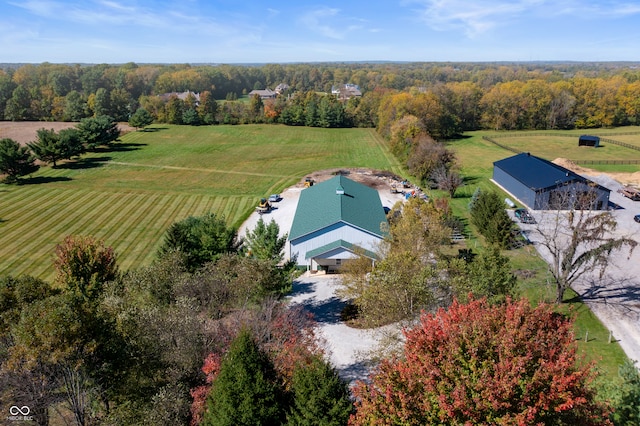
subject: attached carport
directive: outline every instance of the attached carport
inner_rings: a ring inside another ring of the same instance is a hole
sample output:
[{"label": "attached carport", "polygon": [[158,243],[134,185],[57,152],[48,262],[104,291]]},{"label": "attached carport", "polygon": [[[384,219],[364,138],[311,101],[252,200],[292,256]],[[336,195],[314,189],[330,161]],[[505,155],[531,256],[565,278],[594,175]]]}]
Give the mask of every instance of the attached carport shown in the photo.
[{"label": "attached carport", "polygon": [[374,262],[377,258],[376,254],[371,251],[362,248],[348,242],[340,239],[307,252],[305,258],[308,270],[323,270],[327,272],[335,272],[339,271],[345,260],[357,258],[360,254],[369,258]]}]

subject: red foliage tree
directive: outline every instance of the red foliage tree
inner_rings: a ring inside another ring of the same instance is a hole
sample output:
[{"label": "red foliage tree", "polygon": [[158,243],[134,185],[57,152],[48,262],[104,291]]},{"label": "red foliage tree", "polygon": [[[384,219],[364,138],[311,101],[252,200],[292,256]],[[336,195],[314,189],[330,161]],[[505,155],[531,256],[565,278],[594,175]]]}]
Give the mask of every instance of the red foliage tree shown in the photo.
[{"label": "red foliage tree", "polygon": [[207,397],[211,389],[212,384],[220,369],[221,363],[221,355],[210,353],[205,359],[201,369],[206,377],[206,384],[195,388],[190,391],[193,401],[191,407],[191,425],[195,426],[201,423],[206,407],[206,403]]},{"label": "red foliage tree", "polygon": [[465,306],[456,302],[447,310],[440,309],[436,314],[424,314],[416,327],[405,332],[406,340],[403,359],[384,360],[372,375],[370,385],[360,382],[354,390],[357,411],[350,420],[351,425],[395,424],[414,425],[437,424],[460,425],[544,425],[608,425],[608,408],[594,400],[594,392],[589,386],[593,378],[590,366],[577,362],[575,341],[571,328],[572,322],[545,305],[534,308],[525,300],[490,307],[485,300],[473,300]]}]

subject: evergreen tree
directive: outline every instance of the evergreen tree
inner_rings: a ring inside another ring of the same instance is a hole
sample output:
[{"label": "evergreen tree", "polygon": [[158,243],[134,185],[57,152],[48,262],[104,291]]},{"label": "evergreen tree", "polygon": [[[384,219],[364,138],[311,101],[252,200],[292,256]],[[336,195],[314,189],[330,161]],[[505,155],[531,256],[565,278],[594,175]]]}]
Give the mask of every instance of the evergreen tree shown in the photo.
[{"label": "evergreen tree", "polygon": [[287,417],[287,425],[307,426],[333,426],[346,425],[353,410],[353,405],[350,400],[350,394],[348,386],[339,376],[337,371],[327,362],[318,356],[313,359],[309,365],[299,365],[294,371],[291,390],[293,401]]},{"label": "evergreen tree", "polygon": [[513,238],[512,233],[513,223],[506,212],[504,203],[496,192],[486,192],[482,191],[476,196],[475,192],[470,204],[471,222],[486,239],[490,244],[496,244],[502,248],[508,247]]},{"label": "evergreen tree", "polygon": [[0,139],[0,174],[6,174],[5,182],[10,183],[18,182],[19,177],[33,173],[39,169],[39,166],[35,164],[35,158],[26,146],[21,146],[15,141],[9,138]]},{"label": "evergreen tree", "polygon": [[239,333],[222,362],[218,376],[215,380],[207,401],[208,409],[203,418],[202,424],[208,426],[276,425],[281,424],[284,418],[286,404],[284,394],[277,381],[276,372],[267,354],[260,349],[247,329]]},{"label": "evergreen tree", "polygon": [[193,271],[208,262],[217,260],[222,254],[237,252],[239,244],[236,229],[227,226],[223,217],[219,218],[213,213],[198,217],[189,217],[182,221],[173,223],[165,234],[164,242],[158,252],[160,256],[176,251],[184,252],[187,268]]},{"label": "evergreen tree", "polygon": [[133,127],[137,129],[142,129],[149,125],[153,123],[154,119],[150,112],[144,108],[138,108],[134,114],[130,118],[128,124]]},{"label": "evergreen tree", "polygon": [[279,237],[279,225],[272,219],[267,226],[261,217],[252,231],[247,232],[244,243],[244,250],[251,256],[261,260],[271,260],[277,262],[283,259],[283,250],[287,239],[286,235]]},{"label": "evergreen tree", "polygon": [[58,134],[52,129],[49,130],[42,128],[37,131],[37,141],[27,144],[37,159],[46,163],[52,163],[54,168],[57,166],[57,161],[64,158],[64,148],[61,144]]},{"label": "evergreen tree", "polygon": [[71,159],[72,157],[81,155],[84,151],[84,147],[78,131],[76,128],[70,128],[66,129],[63,129],[58,132],[59,141],[62,148],[62,158],[67,159]]},{"label": "evergreen tree", "polygon": [[101,116],[93,118],[84,118],[76,127],[78,130],[81,140],[86,144],[88,149],[94,149],[102,145],[109,145],[118,139],[120,132],[117,123],[109,116]]},{"label": "evergreen tree", "polygon": [[634,361],[627,360],[624,364],[620,366],[619,373],[623,381],[621,385],[616,386],[614,398],[614,412],[612,417],[616,425],[627,426],[632,426],[640,424],[640,371],[636,366]]}]

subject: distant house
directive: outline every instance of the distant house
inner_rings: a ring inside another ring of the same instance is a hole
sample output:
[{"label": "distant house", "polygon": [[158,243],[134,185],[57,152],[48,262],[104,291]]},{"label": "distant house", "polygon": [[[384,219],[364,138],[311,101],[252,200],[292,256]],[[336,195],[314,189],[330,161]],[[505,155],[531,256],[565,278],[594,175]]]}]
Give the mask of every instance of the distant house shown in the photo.
[{"label": "distant house", "polygon": [[290,89],[290,87],[288,84],[284,83],[281,83],[277,85],[275,89],[274,89],[277,94],[280,94]]},{"label": "distant house", "polygon": [[588,135],[580,135],[578,145],[580,146],[584,146],[599,147],[600,139],[598,136]]},{"label": "distant house", "polygon": [[172,97],[176,97],[182,101],[186,100],[191,94],[195,99],[196,103],[197,106],[199,104],[200,100],[200,93],[197,93],[189,91],[184,91],[186,92],[174,92],[166,93],[159,95],[160,98],[165,102],[166,102]]},{"label": "distant house", "polygon": [[563,167],[528,153],[522,153],[505,159],[494,162],[493,180],[523,204],[534,210],[557,209],[582,209],[599,210],[608,209],[610,190],[595,183]]},{"label": "distant house", "polygon": [[332,86],[331,92],[340,100],[348,100],[355,97],[361,97],[362,93],[358,85],[349,83],[344,85],[336,86]]},{"label": "distant house", "polygon": [[271,99],[275,98],[278,94],[278,93],[272,90],[267,88],[267,89],[256,90],[252,90],[249,94],[248,93],[249,97],[253,97],[254,95],[258,95],[262,99]]},{"label": "distant house", "polygon": [[297,264],[313,270],[320,269],[330,271],[339,270],[344,260],[356,257],[359,252],[375,260],[374,252],[378,244],[384,237],[381,225],[388,223],[377,190],[353,181],[343,176],[337,176],[302,190],[288,239],[287,251],[290,258],[297,256]]}]

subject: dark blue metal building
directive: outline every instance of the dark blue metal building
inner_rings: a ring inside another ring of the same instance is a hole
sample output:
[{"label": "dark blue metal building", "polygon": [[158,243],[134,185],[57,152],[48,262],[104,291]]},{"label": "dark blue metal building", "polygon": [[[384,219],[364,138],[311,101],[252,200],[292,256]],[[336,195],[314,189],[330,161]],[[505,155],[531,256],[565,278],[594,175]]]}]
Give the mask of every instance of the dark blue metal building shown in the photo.
[{"label": "dark blue metal building", "polygon": [[559,209],[563,210],[576,209],[602,210],[608,209],[610,190],[595,183],[565,168],[525,152],[505,159],[494,162],[493,180],[504,189],[523,204],[533,210]]}]

